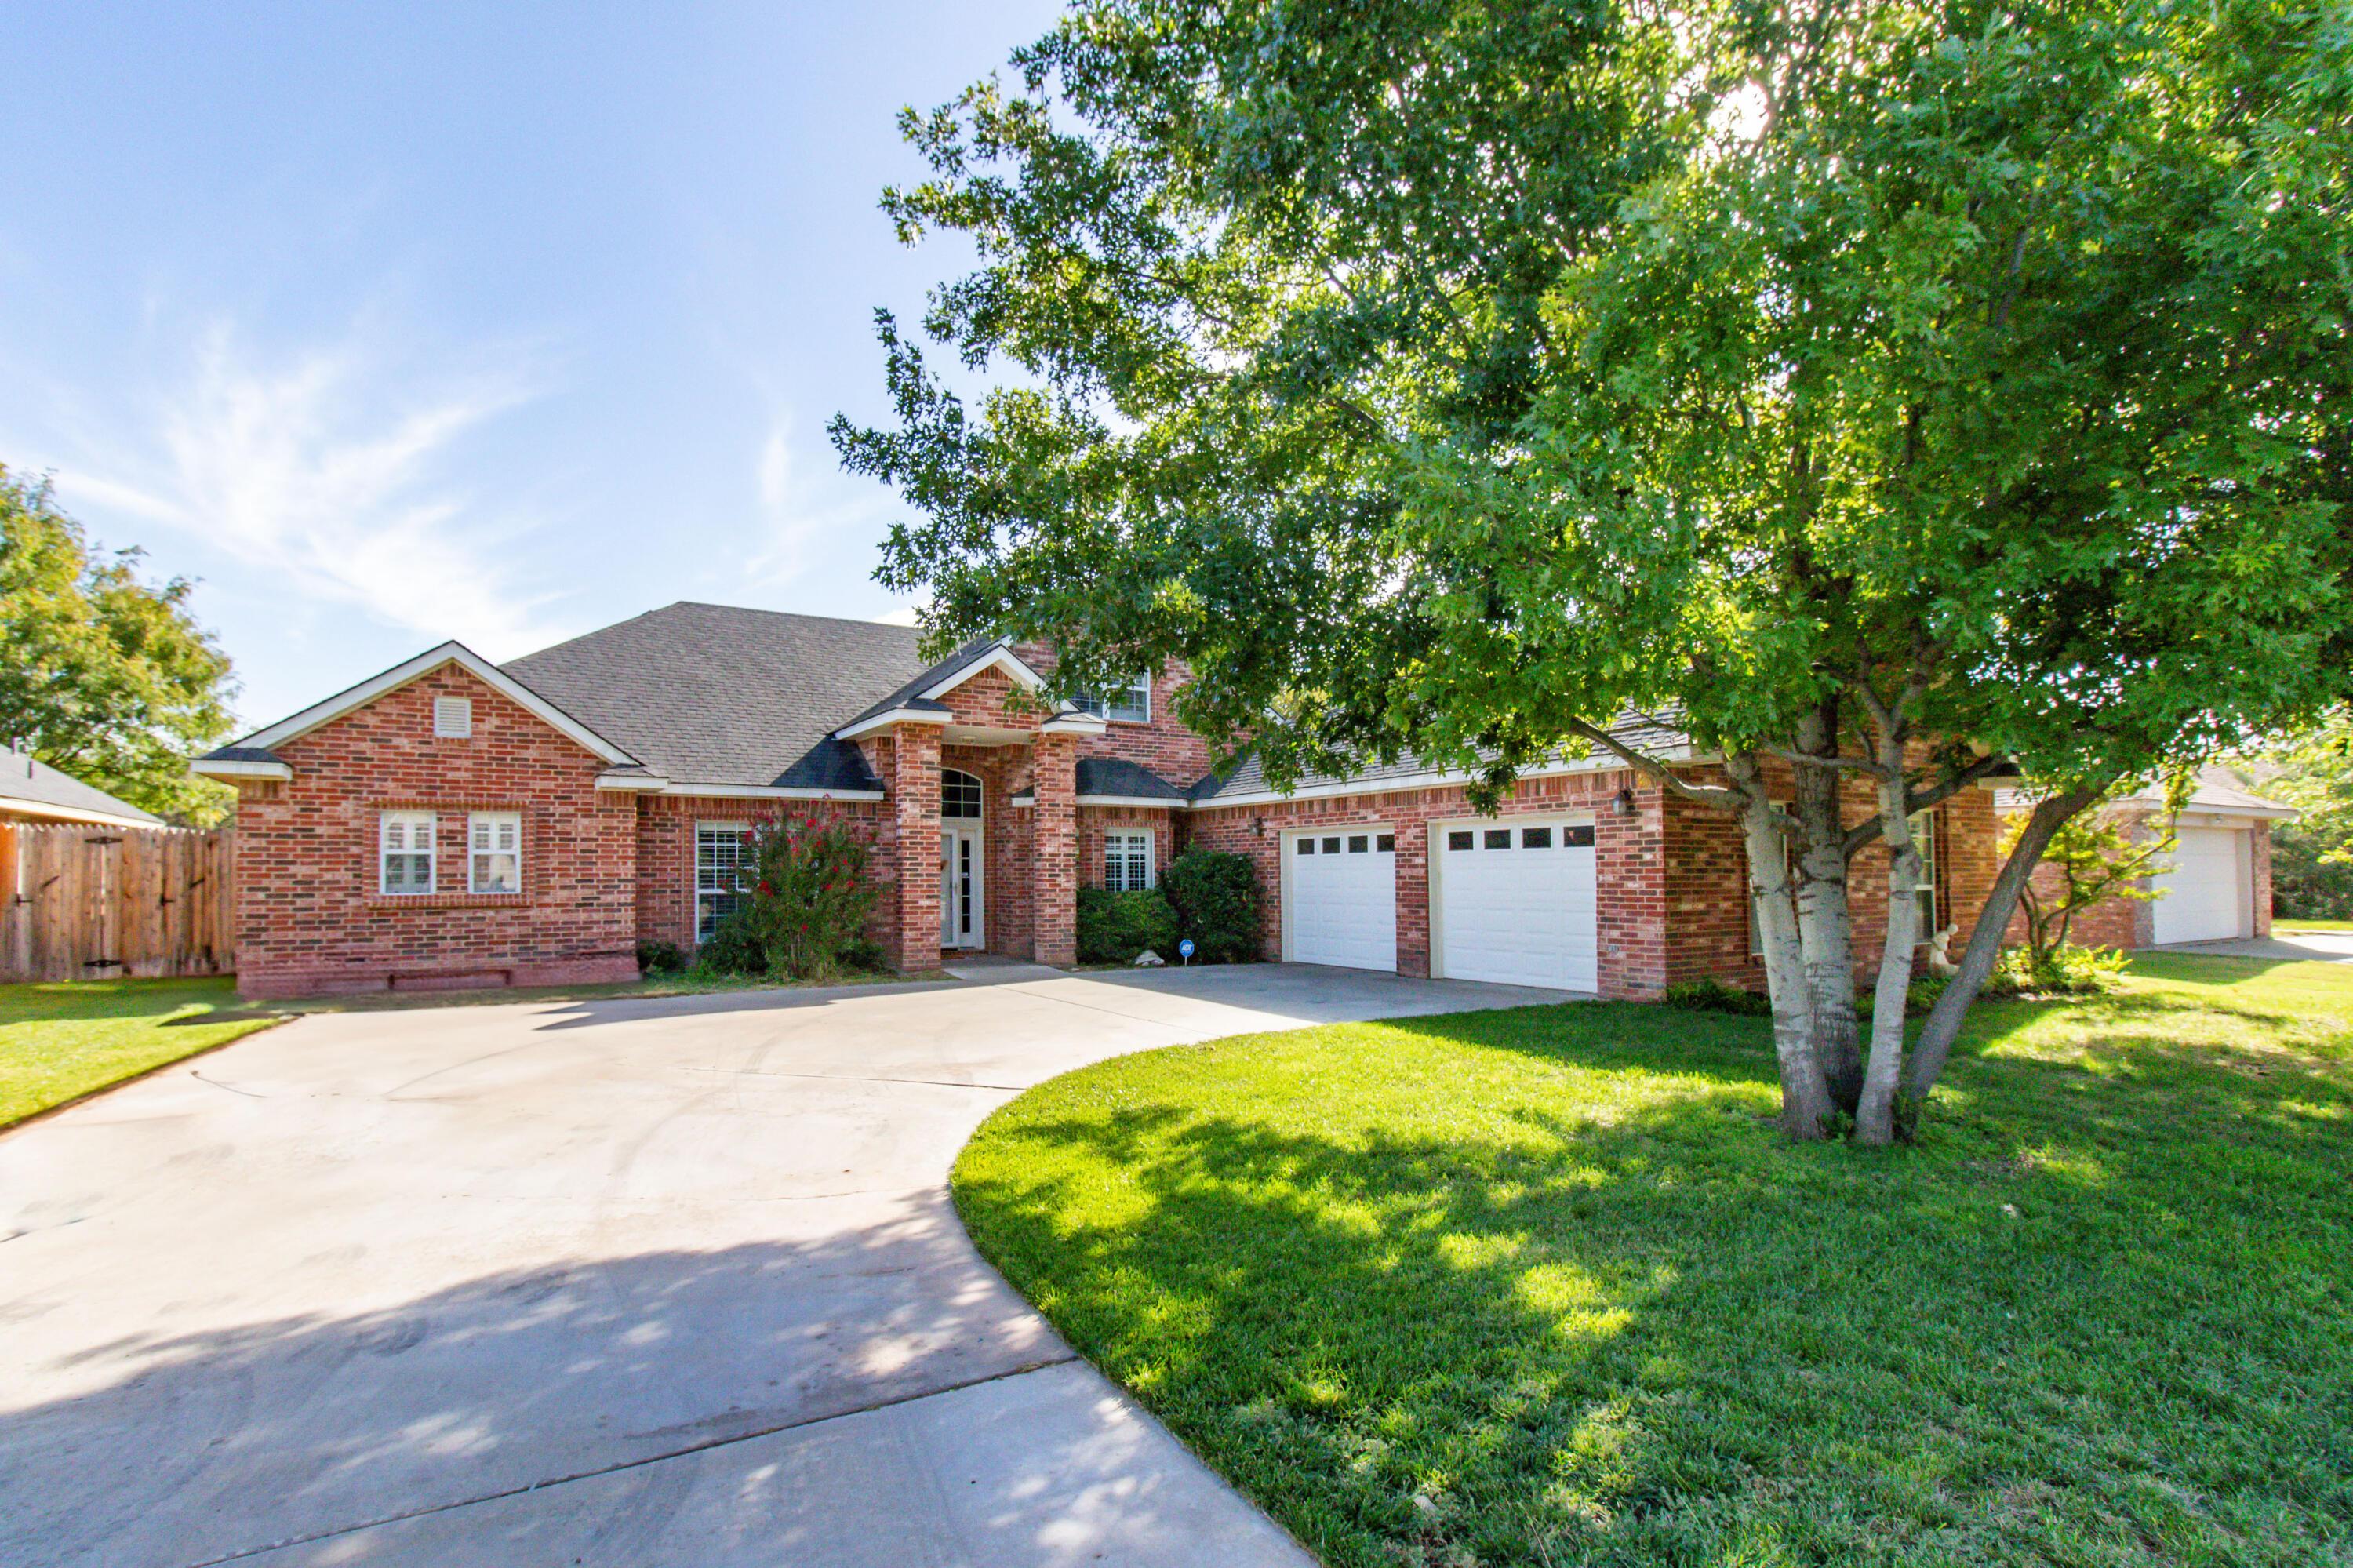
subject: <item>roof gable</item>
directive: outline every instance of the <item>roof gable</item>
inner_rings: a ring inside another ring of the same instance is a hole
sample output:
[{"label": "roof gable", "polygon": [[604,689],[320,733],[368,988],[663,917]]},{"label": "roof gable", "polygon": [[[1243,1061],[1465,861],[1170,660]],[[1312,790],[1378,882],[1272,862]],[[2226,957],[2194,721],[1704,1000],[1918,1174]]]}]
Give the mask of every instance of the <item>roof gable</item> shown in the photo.
[{"label": "roof gable", "polygon": [[234,761],[257,752],[265,753],[310,733],[443,667],[455,664],[608,764],[628,765],[640,760],[527,685],[456,641],[449,641],[197,760]]}]

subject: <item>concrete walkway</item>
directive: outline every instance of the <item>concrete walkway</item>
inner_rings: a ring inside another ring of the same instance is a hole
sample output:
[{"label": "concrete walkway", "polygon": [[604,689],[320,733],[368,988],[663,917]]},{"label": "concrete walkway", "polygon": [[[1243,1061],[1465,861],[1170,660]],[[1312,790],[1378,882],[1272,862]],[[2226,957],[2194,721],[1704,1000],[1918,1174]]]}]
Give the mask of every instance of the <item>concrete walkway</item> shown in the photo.
[{"label": "concrete walkway", "polygon": [[1092,1059],[1245,1031],[1554,1000],[1548,993],[1307,968],[1270,966],[1103,976],[997,968],[965,984],[308,1016],[0,1139],[0,1563],[175,1568],[222,1563],[613,1564],[613,1568],[946,1564],[1303,1564],[1300,1549],[1071,1351],[973,1251],[944,1188],[952,1158],[983,1117],[1024,1087]]},{"label": "concrete walkway", "polygon": [[2285,932],[2265,938],[2238,938],[2190,943],[2169,944],[2155,949],[2158,951],[2263,959],[2285,961],[2313,961],[2353,963],[2353,933]]}]

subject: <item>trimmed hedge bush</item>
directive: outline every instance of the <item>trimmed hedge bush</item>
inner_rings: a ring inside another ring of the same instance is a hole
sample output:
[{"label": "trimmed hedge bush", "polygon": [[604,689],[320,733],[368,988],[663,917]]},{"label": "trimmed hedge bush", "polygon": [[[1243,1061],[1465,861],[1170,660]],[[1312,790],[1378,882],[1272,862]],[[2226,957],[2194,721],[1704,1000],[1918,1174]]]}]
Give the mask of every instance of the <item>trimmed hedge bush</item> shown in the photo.
[{"label": "trimmed hedge bush", "polygon": [[1177,915],[1180,935],[1196,942],[1195,961],[1227,962],[1257,960],[1261,955],[1261,899],[1255,869],[1249,856],[1194,848],[1176,857],[1163,873],[1162,886]]},{"label": "trimmed hedge bush", "polygon": [[1166,895],[1155,889],[1117,892],[1085,886],[1077,892],[1077,956],[1082,962],[1129,962],[1147,948],[1170,959],[1178,935],[1177,913]]}]

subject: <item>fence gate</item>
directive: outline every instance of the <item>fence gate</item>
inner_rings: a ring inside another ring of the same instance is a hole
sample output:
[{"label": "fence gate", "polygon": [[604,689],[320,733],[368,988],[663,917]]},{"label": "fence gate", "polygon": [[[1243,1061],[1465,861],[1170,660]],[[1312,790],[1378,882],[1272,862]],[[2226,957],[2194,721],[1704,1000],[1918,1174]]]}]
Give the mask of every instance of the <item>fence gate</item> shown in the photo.
[{"label": "fence gate", "polygon": [[219,974],[235,969],[231,895],[233,848],[230,830],[215,831],[0,823],[0,982]]}]

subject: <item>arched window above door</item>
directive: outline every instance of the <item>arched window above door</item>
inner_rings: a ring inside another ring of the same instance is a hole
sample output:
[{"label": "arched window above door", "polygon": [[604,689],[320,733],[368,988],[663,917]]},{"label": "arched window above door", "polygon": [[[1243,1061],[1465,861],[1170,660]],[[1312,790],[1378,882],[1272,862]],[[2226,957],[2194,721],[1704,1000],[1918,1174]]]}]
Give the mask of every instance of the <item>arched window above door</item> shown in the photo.
[{"label": "arched window above door", "polygon": [[951,820],[979,820],[982,815],[982,788],[980,779],[974,775],[955,769],[943,769],[941,817]]}]

